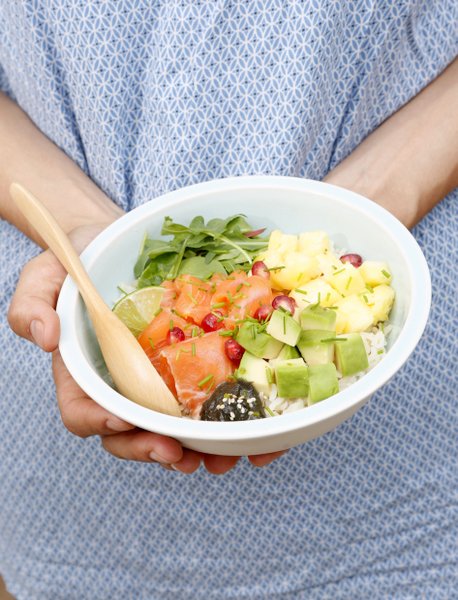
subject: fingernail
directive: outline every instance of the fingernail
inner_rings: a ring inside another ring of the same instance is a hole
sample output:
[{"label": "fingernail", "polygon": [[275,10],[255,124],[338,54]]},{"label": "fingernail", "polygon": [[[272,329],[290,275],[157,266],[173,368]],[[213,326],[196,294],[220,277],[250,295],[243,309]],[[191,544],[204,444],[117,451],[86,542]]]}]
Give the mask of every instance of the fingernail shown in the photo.
[{"label": "fingernail", "polygon": [[170,464],[170,459],[168,459],[153,451],[151,453],[150,451],[149,457],[154,461],[158,462],[162,464],[166,464],[168,467]]},{"label": "fingernail", "polygon": [[135,426],[120,419],[114,416],[109,418],[106,422],[106,426],[110,429],[117,432],[122,432],[130,430],[134,428]]},{"label": "fingernail", "polygon": [[35,343],[41,347],[43,346],[44,340],[44,326],[42,322],[38,320],[33,320],[30,325],[30,332]]}]

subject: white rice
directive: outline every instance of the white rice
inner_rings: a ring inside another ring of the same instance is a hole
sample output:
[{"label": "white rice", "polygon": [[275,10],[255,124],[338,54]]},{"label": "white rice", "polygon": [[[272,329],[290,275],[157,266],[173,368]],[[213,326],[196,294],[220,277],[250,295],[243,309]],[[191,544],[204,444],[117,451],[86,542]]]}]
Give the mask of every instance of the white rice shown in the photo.
[{"label": "white rice", "polygon": [[[362,377],[380,361],[386,353],[386,338],[392,327],[388,325],[384,327],[373,327],[370,332],[361,332],[361,336],[367,353],[369,366],[367,370],[361,372],[354,376],[344,377],[337,371],[339,387],[339,391],[346,389]],[[266,416],[277,416],[289,413],[294,412],[308,406],[308,402],[307,398],[291,399],[280,398],[277,394],[277,386],[272,383],[270,395],[261,397],[267,409]]]}]

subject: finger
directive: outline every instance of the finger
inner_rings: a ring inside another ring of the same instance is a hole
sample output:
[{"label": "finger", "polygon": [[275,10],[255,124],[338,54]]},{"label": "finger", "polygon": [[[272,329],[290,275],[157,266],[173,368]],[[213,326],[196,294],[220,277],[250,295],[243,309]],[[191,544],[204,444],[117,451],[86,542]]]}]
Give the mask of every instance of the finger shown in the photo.
[{"label": "finger", "polygon": [[269,464],[283,455],[288,451],[286,450],[280,451],[266,454],[249,456],[249,460],[251,464],[257,467],[263,467]]},{"label": "finger", "polygon": [[66,274],[63,268],[51,252],[46,251],[28,262],[22,272],[8,311],[8,320],[11,328],[18,335],[35,343],[46,351],[53,351],[57,347],[60,331],[59,319],[55,310],[58,295]]},{"label": "finger", "polygon": [[209,455],[204,455],[204,463],[207,470],[211,473],[217,475],[223,474],[227,472],[233,468],[237,463],[241,457],[235,456],[221,456],[213,455],[207,454]]},{"label": "finger", "polygon": [[190,474],[196,471],[200,466],[202,460],[202,456],[200,453],[187,449],[183,449],[183,455],[182,459],[175,463],[171,465],[174,470],[177,470],[183,473]]},{"label": "finger", "polygon": [[128,432],[102,437],[102,444],[105,450],[119,458],[136,461],[153,462],[158,462],[162,464],[169,465],[179,463],[183,457],[183,450],[180,443],[174,439],[150,432],[136,429]]},{"label": "finger", "polygon": [[55,381],[58,404],[65,427],[72,433],[80,437],[87,437],[91,435],[107,435],[134,429],[134,425],[128,423],[111,414],[84,393],[71,376],[64,364],[59,351],[54,351],[53,356],[53,372]]}]

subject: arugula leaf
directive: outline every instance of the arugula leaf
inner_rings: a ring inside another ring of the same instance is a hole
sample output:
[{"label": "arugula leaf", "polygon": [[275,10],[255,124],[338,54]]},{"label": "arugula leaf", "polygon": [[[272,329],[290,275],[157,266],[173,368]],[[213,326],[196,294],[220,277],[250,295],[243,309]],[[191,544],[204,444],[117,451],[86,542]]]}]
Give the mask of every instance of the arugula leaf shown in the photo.
[{"label": "arugula leaf", "polygon": [[247,221],[244,215],[234,215],[224,219],[214,218],[205,223],[203,216],[195,216],[188,226],[177,223],[170,217],[165,217],[161,231],[163,236],[172,236],[171,239],[158,239],[144,238],[133,272],[138,279],[138,287],[144,287],[148,285],[158,285],[166,279],[172,280],[182,273],[190,274],[202,279],[206,279],[216,272],[229,273],[237,269],[248,271],[257,255],[267,247],[268,237],[245,235],[253,233],[253,228]]},{"label": "arugula leaf", "polygon": [[211,277],[215,273],[219,273],[226,274],[226,271],[221,263],[217,260],[213,260],[207,263],[206,261],[206,257],[200,256],[195,256],[182,261],[179,270],[179,274],[187,274],[192,275],[200,279],[205,280]]}]

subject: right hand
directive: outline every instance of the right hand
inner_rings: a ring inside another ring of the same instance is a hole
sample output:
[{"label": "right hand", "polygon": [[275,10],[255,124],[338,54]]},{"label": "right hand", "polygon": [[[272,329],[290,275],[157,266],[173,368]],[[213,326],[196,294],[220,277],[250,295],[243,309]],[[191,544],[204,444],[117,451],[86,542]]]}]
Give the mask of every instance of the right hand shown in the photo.
[{"label": "right hand", "polygon": [[[92,435],[100,435],[105,450],[120,458],[153,462],[159,462],[164,466],[172,465],[177,469],[189,474],[197,469],[201,461],[201,456],[196,452],[182,448],[180,442],[161,435],[141,430],[111,414],[86,395],[73,379],[64,364],[57,348],[60,334],[59,318],[55,310],[56,301],[67,273],[51,251],[47,249],[28,263],[23,269],[9,309],[8,318],[12,330],[18,335],[31,341],[47,352],[53,352],[53,374],[55,379],[57,399],[63,423],[70,432],[83,438]],[[87,225],[74,230],[68,235],[79,253],[105,226]]]}]

